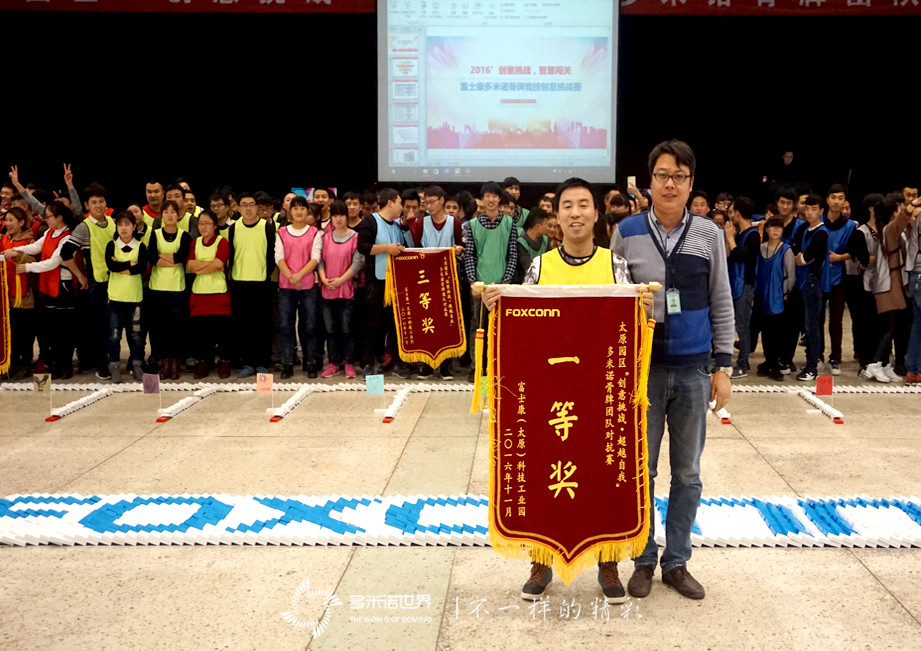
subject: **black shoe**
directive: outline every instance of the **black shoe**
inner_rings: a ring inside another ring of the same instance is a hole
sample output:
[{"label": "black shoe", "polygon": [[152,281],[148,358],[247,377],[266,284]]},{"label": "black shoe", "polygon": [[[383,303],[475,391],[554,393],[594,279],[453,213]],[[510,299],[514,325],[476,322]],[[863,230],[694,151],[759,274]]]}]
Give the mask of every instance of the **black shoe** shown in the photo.
[{"label": "black shoe", "polygon": [[397,363],[393,368],[393,375],[399,378],[404,379],[410,379],[410,374],[409,370],[406,365],[402,363]]},{"label": "black shoe", "polygon": [[598,581],[602,589],[607,604],[617,604],[624,603],[627,599],[625,591],[620,581],[616,562],[606,562],[598,564]]},{"label": "black shoe", "polygon": [[315,379],[319,376],[317,370],[312,367],[308,367],[310,368],[307,371],[307,377],[310,379]]},{"label": "black shoe", "polygon": [[432,367],[425,364],[422,364],[416,377],[421,380],[432,378],[434,374],[434,370]]},{"label": "black shoe", "polygon": [[467,381],[470,383],[475,383],[475,369],[471,368],[468,374]]},{"label": "black shoe", "polygon": [[454,379],[454,375],[452,369],[452,365],[451,360],[446,360],[440,365],[439,370],[440,376],[442,380],[449,381]]},{"label": "black shoe", "polygon": [[292,363],[288,365],[284,365],[280,376],[282,380],[283,379],[288,379],[293,377],[294,371],[294,367]]},{"label": "black shoe", "polygon": [[784,381],[785,375],[779,370],[775,369],[771,371],[768,375],[770,379],[777,381]]},{"label": "black shoe", "polygon": [[770,366],[767,362],[763,362],[757,366],[756,371],[757,375],[761,377],[766,377],[770,375],[771,371]]},{"label": "black shoe", "polygon": [[96,377],[100,379],[107,379],[105,380],[111,379],[111,374],[108,367],[102,366],[96,368]]},{"label": "black shoe", "polygon": [[532,562],[531,569],[531,574],[528,580],[524,585],[520,596],[524,599],[534,601],[539,600],[552,580],[552,569],[548,566]]}]

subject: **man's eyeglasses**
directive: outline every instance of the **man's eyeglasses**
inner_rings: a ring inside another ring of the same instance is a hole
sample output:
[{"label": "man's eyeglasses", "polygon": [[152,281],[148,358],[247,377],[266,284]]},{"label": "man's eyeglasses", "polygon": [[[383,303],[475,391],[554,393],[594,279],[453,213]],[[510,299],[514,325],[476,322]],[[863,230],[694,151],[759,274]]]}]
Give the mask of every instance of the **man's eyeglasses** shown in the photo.
[{"label": "man's eyeglasses", "polygon": [[690,178],[690,175],[682,172],[671,174],[659,171],[652,174],[653,178],[661,183],[665,183],[670,179],[672,179],[676,185],[681,185]]}]

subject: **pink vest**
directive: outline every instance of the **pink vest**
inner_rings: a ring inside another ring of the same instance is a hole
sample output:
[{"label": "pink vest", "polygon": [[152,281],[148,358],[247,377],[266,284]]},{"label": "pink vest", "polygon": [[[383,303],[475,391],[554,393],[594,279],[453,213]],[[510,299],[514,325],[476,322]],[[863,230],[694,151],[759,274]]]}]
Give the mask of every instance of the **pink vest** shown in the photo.
[{"label": "pink vest", "polygon": [[[331,230],[325,233],[322,258],[324,263],[326,278],[336,278],[341,276],[350,268],[357,246],[358,237],[356,233],[344,243],[336,243],[333,239]],[[324,286],[321,289],[321,294],[324,299],[352,299],[354,295],[354,283],[352,279],[341,285],[335,290],[331,290]]]},{"label": "pink vest", "polygon": [[[287,225],[278,230],[278,235],[282,240],[284,251],[284,260],[293,273],[304,267],[310,261],[314,239],[318,231],[311,225],[302,236],[294,236],[289,233]],[[303,277],[300,289],[305,290],[312,289],[315,284],[316,273],[314,272]],[[298,289],[281,273],[279,279],[279,288],[286,289]]]}]

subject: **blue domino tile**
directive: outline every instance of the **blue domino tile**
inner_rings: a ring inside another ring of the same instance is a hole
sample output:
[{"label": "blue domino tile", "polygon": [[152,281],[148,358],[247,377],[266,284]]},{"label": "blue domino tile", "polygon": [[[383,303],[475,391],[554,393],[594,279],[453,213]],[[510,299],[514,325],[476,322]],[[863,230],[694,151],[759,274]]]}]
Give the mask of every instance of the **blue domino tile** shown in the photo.
[{"label": "blue domino tile", "polygon": [[[483,495],[389,496],[311,496],[123,495],[41,495],[13,495],[0,499],[0,544],[17,546],[41,544],[72,545],[228,544],[237,545],[488,545],[488,499]],[[819,498],[712,496],[701,499],[692,534],[696,546],[880,546],[921,547],[921,502],[916,498],[823,497]],[[667,497],[654,499],[655,517],[665,518],[668,506]],[[878,531],[861,529],[861,522],[881,523]],[[152,522],[137,522],[140,513],[148,513]],[[880,512],[868,519],[860,515],[873,508]]]}]

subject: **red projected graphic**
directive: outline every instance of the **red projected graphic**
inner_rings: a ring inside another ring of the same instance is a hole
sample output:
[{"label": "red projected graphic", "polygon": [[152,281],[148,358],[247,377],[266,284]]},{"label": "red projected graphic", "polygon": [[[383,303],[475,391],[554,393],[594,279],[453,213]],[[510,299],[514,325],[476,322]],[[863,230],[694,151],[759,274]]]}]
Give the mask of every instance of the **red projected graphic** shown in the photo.
[{"label": "red projected graphic", "polygon": [[462,132],[456,131],[453,126],[443,123],[439,128],[427,128],[428,148],[439,149],[606,149],[608,129],[587,127],[578,122],[561,120],[543,129],[527,130],[495,127],[491,122],[489,132],[480,132],[470,125],[465,125]]}]

